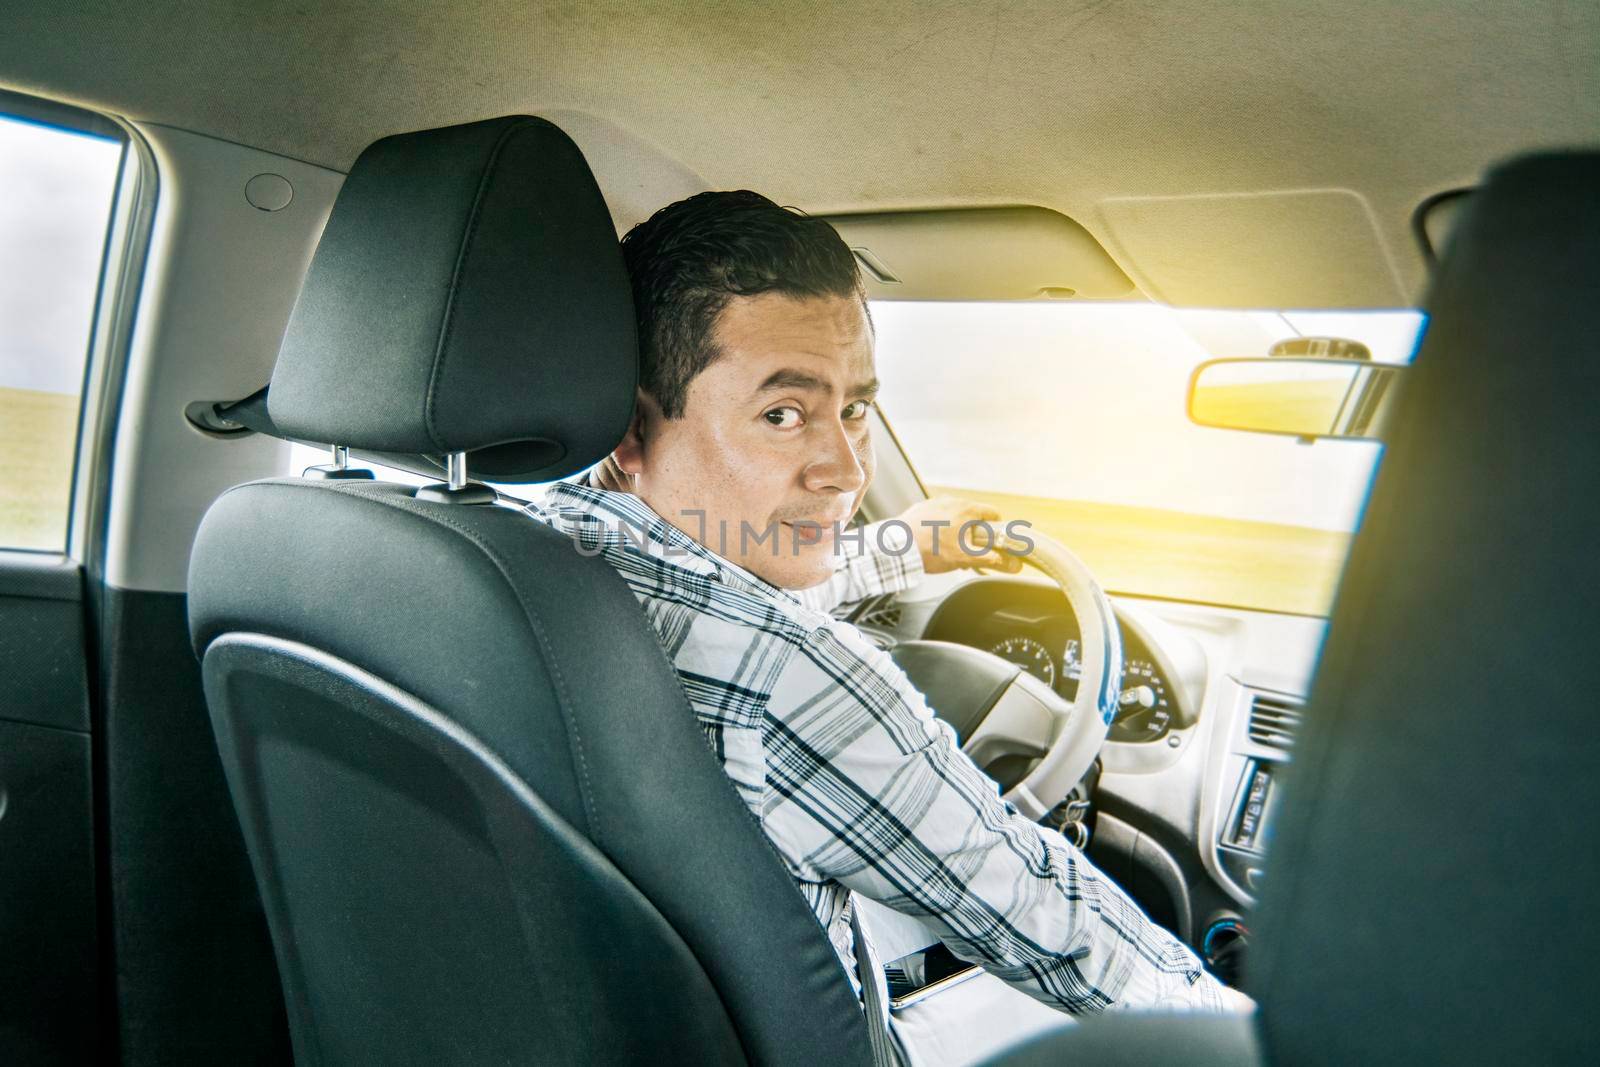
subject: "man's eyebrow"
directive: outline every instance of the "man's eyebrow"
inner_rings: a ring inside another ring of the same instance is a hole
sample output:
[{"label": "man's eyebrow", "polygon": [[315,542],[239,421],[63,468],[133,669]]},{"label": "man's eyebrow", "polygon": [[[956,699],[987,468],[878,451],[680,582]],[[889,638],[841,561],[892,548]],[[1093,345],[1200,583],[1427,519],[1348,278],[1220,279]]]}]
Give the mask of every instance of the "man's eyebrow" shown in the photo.
[{"label": "man's eyebrow", "polygon": [[[781,389],[797,389],[815,392],[827,392],[830,388],[830,384],[818,377],[805,371],[789,368],[785,368],[772,373],[758,386],[755,392],[760,393]],[[875,396],[880,388],[877,377],[853,386],[847,393],[853,398]]]},{"label": "man's eyebrow", "polygon": [[798,389],[810,391],[825,391],[829,388],[826,382],[812,374],[796,369],[785,368],[773,372],[754,391],[759,393],[782,389]]}]

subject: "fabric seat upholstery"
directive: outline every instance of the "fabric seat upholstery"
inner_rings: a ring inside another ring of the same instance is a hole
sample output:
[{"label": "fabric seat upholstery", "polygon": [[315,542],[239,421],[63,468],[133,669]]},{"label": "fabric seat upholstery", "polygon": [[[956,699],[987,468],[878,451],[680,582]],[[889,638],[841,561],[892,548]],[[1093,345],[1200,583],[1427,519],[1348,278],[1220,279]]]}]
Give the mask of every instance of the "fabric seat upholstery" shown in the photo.
[{"label": "fabric seat upholstery", "polygon": [[[824,933],[716,762],[632,593],[607,565],[511,507],[419,501],[408,486],[279,478],[236,487],[213,504],[194,543],[189,615],[220,750],[273,930],[298,1062],[867,1063],[870,1057],[861,1009]],[[385,139],[361,156],[340,195],[302,292],[268,396],[274,420],[297,436],[380,452],[493,452],[500,477],[550,478],[582,469],[608,451],[627,422],[637,372],[630,297],[611,220],[576,145],[543,120],[516,117]]]}]

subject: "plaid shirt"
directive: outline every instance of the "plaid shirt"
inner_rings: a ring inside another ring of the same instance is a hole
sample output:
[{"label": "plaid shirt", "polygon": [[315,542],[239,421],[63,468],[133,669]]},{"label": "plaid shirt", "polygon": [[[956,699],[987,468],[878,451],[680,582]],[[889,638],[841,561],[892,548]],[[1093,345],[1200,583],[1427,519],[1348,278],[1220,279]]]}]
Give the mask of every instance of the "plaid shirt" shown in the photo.
[{"label": "plaid shirt", "polygon": [[1113,1007],[1222,1009],[1221,988],[1183,943],[1151,922],[1129,898],[1059,834],[1025,819],[1001,799],[998,789],[960,750],[952,728],[938,719],[889,656],[850,625],[825,613],[834,604],[907,588],[923,574],[918,553],[889,554],[877,549],[870,534],[846,556],[831,582],[799,594],[780,589],[712,552],[633,496],[559,482],[527,512],[573,538],[579,550],[603,556],[631,586],[672,663],[711,747],[784,861],[855,981],[849,893],[855,891],[930,924],[950,950],[1052,1007],[1087,1014]]}]

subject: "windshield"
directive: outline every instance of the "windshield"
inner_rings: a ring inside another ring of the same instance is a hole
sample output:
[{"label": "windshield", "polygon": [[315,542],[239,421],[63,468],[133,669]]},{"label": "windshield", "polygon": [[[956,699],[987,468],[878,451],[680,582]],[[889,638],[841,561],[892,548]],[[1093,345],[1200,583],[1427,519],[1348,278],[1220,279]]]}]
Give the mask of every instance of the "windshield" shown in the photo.
[{"label": "windshield", "polygon": [[1186,417],[1188,378],[1199,363],[1220,357],[1263,357],[1277,341],[1304,336],[1334,336],[1363,342],[1375,361],[1405,363],[1411,358],[1424,318],[1415,311],[1311,312],[1180,310],[1145,304],[875,302],[872,306],[884,413],[929,494],[954,493],[990,502],[1008,518],[1025,519],[1077,552],[1110,591],[1282,612],[1326,616],[1382,447],[1374,442],[1329,440],[1307,443],[1289,436],[1200,427]]}]

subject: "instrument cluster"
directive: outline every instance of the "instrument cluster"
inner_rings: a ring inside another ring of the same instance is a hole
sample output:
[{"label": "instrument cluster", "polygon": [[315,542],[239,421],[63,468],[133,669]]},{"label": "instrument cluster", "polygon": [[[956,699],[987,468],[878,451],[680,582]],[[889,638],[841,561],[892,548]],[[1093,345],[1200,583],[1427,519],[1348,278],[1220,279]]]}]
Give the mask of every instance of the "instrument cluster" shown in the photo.
[{"label": "instrument cluster", "polygon": [[[983,649],[1017,664],[1068,700],[1075,699],[1081,673],[1079,632],[1059,590],[1016,583],[972,584],[947,600],[929,623],[925,637],[953,641]],[[1119,617],[1124,660],[1124,674],[1118,712],[1107,735],[1109,740],[1127,743],[1145,743],[1164,739],[1174,724],[1184,725],[1175,688],[1160,666],[1160,660],[1138,635]]]},{"label": "instrument cluster", "polygon": [[[1142,742],[1158,740],[1166,735],[1171,724],[1172,706],[1167,680],[1141,644],[1137,652],[1130,646],[1137,640],[1123,626],[1124,674],[1118,710],[1107,739],[1125,742]],[[1066,638],[1059,660],[1040,639],[1014,634],[995,643],[987,650],[1020,666],[1050,686],[1065,699],[1075,699],[1081,672],[1078,637]]]}]

